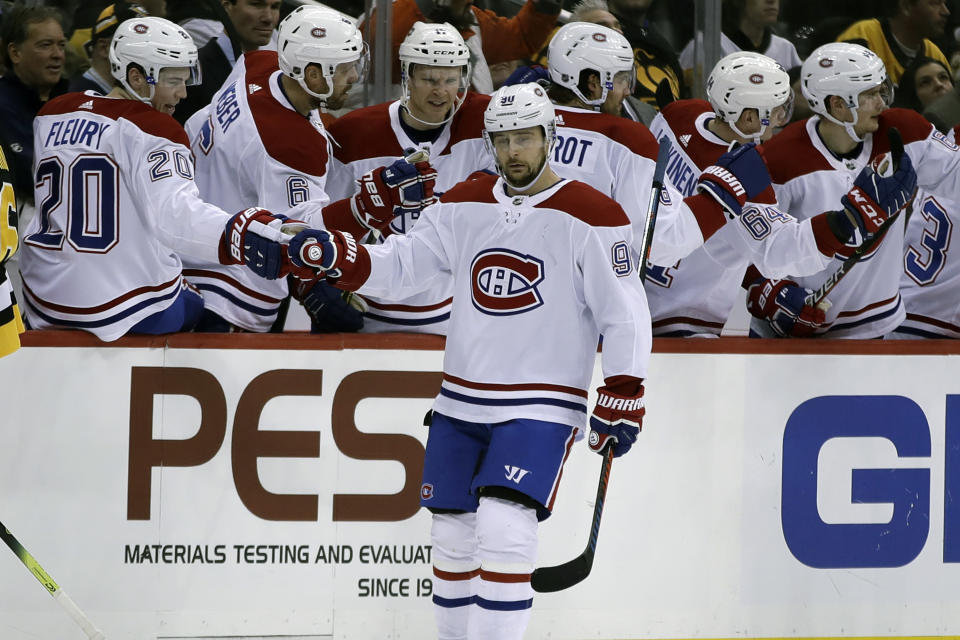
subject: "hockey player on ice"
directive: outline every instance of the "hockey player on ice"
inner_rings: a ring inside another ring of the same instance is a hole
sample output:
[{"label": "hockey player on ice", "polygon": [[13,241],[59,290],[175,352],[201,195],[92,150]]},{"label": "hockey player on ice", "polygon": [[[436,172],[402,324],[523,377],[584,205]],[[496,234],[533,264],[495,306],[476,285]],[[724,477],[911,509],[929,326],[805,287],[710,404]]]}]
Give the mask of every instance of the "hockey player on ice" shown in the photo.
[{"label": "hockey player on ice", "polygon": [[[435,608],[440,639],[509,640],[522,638],[531,612],[533,592],[529,579],[536,559],[537,523],[550,515],[564,462],[579,431],[589,419],[591,448],[600,453],[610,442],[619,456],[627,452],[638,435],[644,414],[643,387],[652,341],[644,293],[635,266],[631,222],[618,203],[588,185],[558,176],[549,160],[557,137],[554,108],[539,84],[524,84],[500,88],[492,97],[484,115],[484,139],[500,175],[467,180],[445,193],[438,204],[426,208],[409,234],[391,236],[383,245],[367,246],[340,232],[306,231],[290,242],[291,260],[317,268],[338,287],[382,296],[404,295],[426,289],[439,278],[452,278],[454,289],[441,390],[434,404],[421,489],[421,504],[431,510]],[[748,145],[720,159],[705,182],[724,172],[729,180],[713,186],[733,192],[762,191],[766,173],[748,174],[750,184],[741,186],[729,167],[762,164],[755,149]],[[599,335],[605,336],[602,363],[604,381],[591,414],[586,403]]]}]

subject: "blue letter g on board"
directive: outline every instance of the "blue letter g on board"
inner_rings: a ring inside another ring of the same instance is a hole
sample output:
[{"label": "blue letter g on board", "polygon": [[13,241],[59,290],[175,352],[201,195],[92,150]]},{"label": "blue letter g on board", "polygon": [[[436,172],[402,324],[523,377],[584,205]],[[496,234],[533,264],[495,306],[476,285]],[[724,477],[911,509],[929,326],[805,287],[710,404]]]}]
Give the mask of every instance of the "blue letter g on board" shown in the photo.
[{"label": "blue letter g on board", "polygon": [[795,409],[786,423],[783,442],[782,488],[781,516],[784,538],[792,554],[801,562],[815,568],[893,567],[905,565],[917,557],[926,542],[929,529],[930,473],[929,468],[856,468],[852,470],[852,503],[885,503],[894,505],[892,518],[888,523],[827,524],[818,513],[817,490],[818,457],[825,443],[832,438],[883,438],[892,442],[900,458],[927,457],[931,455],[930,431],[923,410],[913,401],[903,396],[824,396],[807,400]]}]

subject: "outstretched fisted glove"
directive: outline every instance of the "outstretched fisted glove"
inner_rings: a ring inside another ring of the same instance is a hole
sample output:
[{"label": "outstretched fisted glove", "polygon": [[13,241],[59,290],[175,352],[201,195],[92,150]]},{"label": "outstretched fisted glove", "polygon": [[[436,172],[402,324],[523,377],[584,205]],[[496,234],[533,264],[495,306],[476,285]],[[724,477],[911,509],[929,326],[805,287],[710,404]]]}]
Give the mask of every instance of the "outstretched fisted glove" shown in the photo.
[{"label": "outstretched fisted glove", "polygon": [[808,337],[814,334],[817,328],[825,324],[825,311],[819,307],[807,305],[804,299],[813,292],[800,286],[795,282],[788,279],[777,280],[761,278],[752,283],[747,290],[747,310],[755,317],[767,321],[775,333],[781,337]]},{"label": "outstretched fisted glove", "polygon": [[882,224],[910,202],[914,195],[917,187],[917,177],[909,155],[904,152],[899,160],[899,165],[895,171],[883,171],[884,163],[891,162],[888,155],[878,156],[859,173],[852,188],[840,199],[844,209],[835,219],[838,228],[848,235],[848,242],[859,244],[878,231]]},{"label": "outstretched fisted glove", "polygon": [[274,215],[268,210],[256,207],[252,207],[230,217],[225,226],[225,233],[221,240],[220,252],[220,263],[225,264],[244,264],[258,275],[267,279],[276,279],[286,274],[289,266],[285,244],[288,237],[280,228],[288,219],[284,216]]},{"label": "outstretched fisted glove", "polygon": [[706,168],[700,177],[696,187],[699,192],[707,193],[717,200],[722,207],[732,216],[739,216],[745,203],[753,199],[769,187],[772,182],[761,153],[754,143],[740,145],[724,154],[712,165]]},{"label": "outstretched fisted glove", "polygon": [[[363,246],[358,244],[351,234],[333,230],[305,229],[294,236],[287,247],[290,262],[296,270],[310,270],[316,276],[321,276],[331,279],[337,288],[347,290],[356,290],[366,281],[370,274],[371,266],[369,254]],[[302,277],[298,271],[297,276]]]},{"label": "outstretched fisted glove", "polygon": [[411,163],[404,159],[400,159],[387,166],[369,171],[358,180],[359,192],[351,198],[351,209],[356,220],[367,229],[383,232],[395,216],[406,212],[419,211],[437,201],[434,191],[437,172],[427,161]]},{"label": "outstretched fisted glove", "polygon": [[645,408],[643,402],[644,387],[641,379],[628,376],[617,376],[604,380],[607,384],[597,389],[598,395],[597,403],[589,420],[591,431],[588,438],[588,446],[595,452],[602,454],[608,443],[613,442],[614,458],[625,454],[636,440],[641,429]]}]

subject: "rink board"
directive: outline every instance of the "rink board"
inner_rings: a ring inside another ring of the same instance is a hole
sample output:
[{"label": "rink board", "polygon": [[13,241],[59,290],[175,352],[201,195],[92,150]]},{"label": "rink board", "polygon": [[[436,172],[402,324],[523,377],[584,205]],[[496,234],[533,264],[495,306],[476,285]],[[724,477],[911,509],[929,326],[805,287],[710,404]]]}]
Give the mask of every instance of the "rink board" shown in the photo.
[{"label": "rink board", "polygon": [[[383,640],[432,638],[429,516],[417,508],[419,469],[427,430],[421,423],[439,383],[442,340],[430,338],[235,336],[127,340],[107,349],[86,338],[34,334],[22,350],[0,362],[4,412],[0,444],[0,518],[109,638],[291,637]],[[614,464],[593,574],[575,589],[536,597],[528,638],[574,639],[954,636],[960,633],[960,500],[960,389],[957,347],[951,344],[889,345],[775,343],[779,352],[754,353],[775,344],[735,339],[715,341],[657,341],[646,388],[648,412],[635,450]],[[0,549],[0,639],[84,637],[8,549]],[[600,459],[581,442],[570,457],[553,517],[541,525],[540,564],[557,564],[580,552],[585,545]]]}]

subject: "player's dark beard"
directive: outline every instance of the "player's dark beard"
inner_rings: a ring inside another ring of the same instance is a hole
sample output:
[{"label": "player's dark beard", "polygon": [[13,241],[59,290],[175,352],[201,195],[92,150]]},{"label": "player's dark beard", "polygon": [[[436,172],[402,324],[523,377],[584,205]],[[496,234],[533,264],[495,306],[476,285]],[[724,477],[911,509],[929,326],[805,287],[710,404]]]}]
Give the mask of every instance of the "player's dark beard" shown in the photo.
[{"label": "player's dark beard", "polygon": [[526,188],[540,176],[547,160],[547,156],[544,156],[543,160],[519,182],[515,182],[511,179],[504,178],[509,185],[515,188]]},{"label": "player's dark beard", "polygon": [[466,5],[462,13],[456,14],[452,11],[450,6],[442,6],[436,5],[429,15],[430,22],[437,23],[448,22],[459,31],[463,31],[470,28],[473,24],[472,3]]}]

